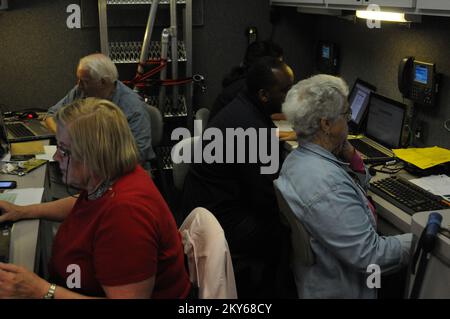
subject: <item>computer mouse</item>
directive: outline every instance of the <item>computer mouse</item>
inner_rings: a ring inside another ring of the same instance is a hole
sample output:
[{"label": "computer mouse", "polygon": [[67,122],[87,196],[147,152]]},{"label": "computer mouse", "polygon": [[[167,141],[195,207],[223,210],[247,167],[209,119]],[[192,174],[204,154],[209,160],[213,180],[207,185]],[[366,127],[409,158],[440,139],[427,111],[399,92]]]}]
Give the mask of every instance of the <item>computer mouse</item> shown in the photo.
[{"label": "computer mouse", "polygon": [[26,111],[28,112],[24,112],[19,115],[19,118],[22,119],[35,119],[39,117],[39,116],[36,112],[32,111]]}]

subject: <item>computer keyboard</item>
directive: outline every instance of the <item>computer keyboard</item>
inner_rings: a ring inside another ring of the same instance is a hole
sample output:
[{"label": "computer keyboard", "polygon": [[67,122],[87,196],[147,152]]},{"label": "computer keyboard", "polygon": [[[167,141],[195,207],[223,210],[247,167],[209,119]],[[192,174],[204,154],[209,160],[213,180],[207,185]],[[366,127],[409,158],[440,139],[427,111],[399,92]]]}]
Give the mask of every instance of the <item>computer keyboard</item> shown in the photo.
[{"label": "computer keyboard", "polygon": [[368,157],[372,158],[385,157],[386,157],[386,154],[385,154],[373,147],[367,144],[359,139],[349,139],[349,142],[360,152]]},{"label": "computer keyboard", "polygon": [[411,215],[417,212],[424,211],[447,209],[450,208],[441,198],[400,177],[393,176],[370,183],[370,190],[407,213]]},{"label": "computer keyboard", "polygon": [[34,136],[33,132],[32,132],[26,127],[21,123],[10,123],[6,125],[8,131],[9,131],[16,137],[27,137]]}]

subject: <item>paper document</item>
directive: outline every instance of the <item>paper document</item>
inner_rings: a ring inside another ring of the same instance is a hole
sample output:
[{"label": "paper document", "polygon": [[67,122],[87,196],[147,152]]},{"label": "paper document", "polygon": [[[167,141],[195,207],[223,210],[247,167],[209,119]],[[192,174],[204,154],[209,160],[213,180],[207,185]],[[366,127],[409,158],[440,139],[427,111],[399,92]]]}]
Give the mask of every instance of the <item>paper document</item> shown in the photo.
[{"label": "paper document", "polygon": [[17,205],[26,205],[37,204],[41,203],[44,190],[44,188],[24,188],[20,189],[7,190],[4,194],[16,194],[16,197],[14,203]]},{"label": "paper document", "polygon": [[450,201],[450,178],[446,175],[432,175],[426,177],[415,179],[409,180],[409,181],[426,190],[434,194],[442,197],[448,201]]},{"label": "paper document", "polygon": [[5,154],[1,160],[3,162],[9,162],[11,158],[11,156],[10,152],[9,152]]},{"label": "paper document", "polygon": [[292,126],[290,122],[285,120],[281,120],[277,121],[274,121],[274,123],[280,131],[290,132],[294,130],[293,129]]},{"label": "paper document", "polygon": [[412,164],[416,166],[421,169],[426,169],[440,164],[445,163],[450,161],[450,150],[449,150],[435,146],[436,147],[422,148],[394,149],[393,151],[396,157],[400,158],[402,160]]},{"label": "paper document", "polygon": [[17,195],[18,194],[10,193],[1,193],[0,196],[0,200],[6,201],[11,203],[15,203],[15,202]]},{"label": "paper document", "polygon": [[54,155],[56,151],[56,145],[44,145],[44,148],[45,154],[42,154],[36,155],[36,159],[40,159],[47,160],[51,162],[54,161],[53,158]]}]

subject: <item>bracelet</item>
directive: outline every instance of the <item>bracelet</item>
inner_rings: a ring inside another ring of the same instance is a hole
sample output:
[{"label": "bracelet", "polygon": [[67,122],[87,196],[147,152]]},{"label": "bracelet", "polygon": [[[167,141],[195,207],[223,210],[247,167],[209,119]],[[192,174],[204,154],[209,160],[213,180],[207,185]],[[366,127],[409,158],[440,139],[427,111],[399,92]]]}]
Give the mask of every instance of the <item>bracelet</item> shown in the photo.
[{"label": "bracelet", "polygon": [[48,292],[42,297],[45,299],[54,299],[54,297],[56,289],[56,284],[50,284],[50,286]]}]

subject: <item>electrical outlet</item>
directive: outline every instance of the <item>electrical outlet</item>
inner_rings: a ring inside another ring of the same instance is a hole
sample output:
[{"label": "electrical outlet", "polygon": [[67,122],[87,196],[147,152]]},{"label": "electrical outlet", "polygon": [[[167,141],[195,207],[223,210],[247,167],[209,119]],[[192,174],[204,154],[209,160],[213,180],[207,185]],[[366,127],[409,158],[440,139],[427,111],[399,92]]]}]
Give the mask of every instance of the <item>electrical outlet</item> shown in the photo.
[{"label": "electrical outlet", "polygon": [[419,121],[415,129],[414,134],[415,139],[420,142],[425,143],[426,136],[427,132],[427,123],[423,121]]}]

